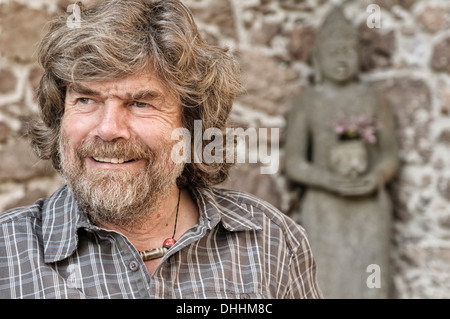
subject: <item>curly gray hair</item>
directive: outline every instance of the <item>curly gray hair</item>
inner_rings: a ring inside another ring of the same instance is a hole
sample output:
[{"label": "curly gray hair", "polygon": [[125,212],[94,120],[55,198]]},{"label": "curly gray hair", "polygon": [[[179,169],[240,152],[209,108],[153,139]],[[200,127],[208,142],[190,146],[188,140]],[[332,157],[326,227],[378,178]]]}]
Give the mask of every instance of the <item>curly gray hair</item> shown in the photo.
[{"label": "curly gray hair", "polygon": [[[202,39],[189,9],[178,0],[106,0],[92,6],[81,8],[81,26],[73,29],[68,26],[66,16],[60,17],[51,23],[49,31],[40,44],[39,53],[39,61],[44,71],[37,94],[41,114],[41,118],[32,125],[30,131],[31,143],[35,151],[41,159],[50,159],[56,169],[60,171],[60,159],[58,149],[61,122],[64,112],[64,103],[66,88],[71,84],[80,81],[103,81],[136,74],[147,68],[151,67],[168,90],[176,96],[183,108],[183,124],[192,134],[194,127],[194,120],[202,120],[203,130],[214,127],[225,132],[229,115],[234,98],[241,92],[240,73],[239,66],[231,54],[223,49],[209,45]],[[179,187],[188,184],[202,186],[217,184],[225,180],[232,165],[224,160],[220,163],[187,163],[181,176],[178,180]]]}]

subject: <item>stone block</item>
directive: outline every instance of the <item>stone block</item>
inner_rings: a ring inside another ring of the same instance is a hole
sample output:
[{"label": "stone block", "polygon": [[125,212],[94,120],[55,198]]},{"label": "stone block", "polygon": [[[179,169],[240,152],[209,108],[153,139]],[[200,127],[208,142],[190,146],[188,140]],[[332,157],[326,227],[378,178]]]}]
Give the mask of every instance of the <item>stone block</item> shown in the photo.
[{"label": "stone block", "polygon": [[447,37],[440,42],[435,45],[432,56],[431,61],[431,66],[435,71],[442,72],[450,73],[450,37]]},{"label": "stone block", "polygon": [[245,89],[245,94],[239,98],[240,102],[253,109],[264,112],[270,115],[284,115],[288,105],[294,96],[300,94],[302,89],[297,80],[300,76],[293,68],[279,64],[274,59],[256,51],[244,50],[238,53],[243,74],[243,82]]},{"label": "stone block", "polygon": [[20,63],[29,63],[36,60],[36,53],[38,41],[42,38],[45,25],[52,17],[42,10],[31,9],[26,5],[13,2],[8,2],[0,5],[0,18],[2,30],[0,34],[0,55],[4,55],[11,60]]},{"label": "stone block", "polygon": [[11,131],[9,127],[6,123],[0,122],[0,143],[5,143],[7,141]]},{"label": "stone block", "polygon": [[202,4],[196,1],[191,5],[188,4],[198,24],[199,22],[214,25],[218,27],[220,31],[223,36],[235,39],[237,38],[233,8],[230,0],[222,0],[220,1],[210,1]]},{"label": "stone block", "polygon": [[448,18],[448,14],[444,7],[425,7],[418,16],[417,20],[424,30],[430,33],[434,33],[440,30],[444,25]]},{"label": "stone block", "polygon": [[379,90],[391,107],[394,113],[397,130],[397,137],[400,148],[402,152],[404,161],[409,162],[411,158],[418,163],[427,163],[432,155],[432,146],[429,140],[432,106],[430,89],[426,82],[422,80],[405,77],[395,79],[383,80],[373,83],[374,87]]},{"label": "stone block", "polygon": [[282,8],[289,11],[312,11],[314,8],[314,3],[317,3],[317,5],[321,5],[327,1],[325,0],[308,1],[306,0],[278,0],[275,2],[278,2],[281,8]]},{"label": "stone block", "polygon": [[440,195],[448,201],[450,201],[450,178],[443,176],[441,176],[438,181],[438,191]]},{"label": "stone block", "polygon": [[13,141],[12,139],[0,149],[0,182],[8,180],[20,181],[24,181],[37,176],[49,176],[54,174],[54,170],[49,162],[38,159],[32,151],[28,141],[23,138],[18,138]]},{"label": "stone block", "polygon": [[13,72],[7,69],[0,69],[0,94],[5,94],[14,92],[15,89],[17,84],[17,79]]},{"label": "stone block", "polygon": [[374,3],[380,6],[389,10],[396,6],[400,6],[408,10],[412,8],[415,3],[419,1],[420,0],[375,0]]},{"label": "stone block", "polygon": [[450,88],[443,88],[440,95],[441,105],[440,111],[442,115],[449,116],[450,114]]},{"label": "stone block", "polygon": [[279,24],[275,23],[263,22],[261,26],[255,30],[254,29],[251,33],[251,42],[256,45],[260,45],[269,46],[272,39],[278,34],[279,34],[281,27]]},{"label": "stone block", "polygon": [[314,40],[315,29],[312,27],[296,27],[292,29],[289,35],[289,41],[288,50],[290,55],[293,59],[301,61],[305,63],[312,64],[312,48]]},{"label": "stone block", "polygon": [[364,22],[359,28],[359,37],[361,45],[361,58],[360,62],[362,71],[369,71],[380,68],[386,68],[392,65],[392,57],[396,49],[394,32],[390,31],[386,33],[379,32],[376,28],[370,29]]},{"label": "stone block", "polygon": [[438,142],[442,143],[448,146],[450,146],[450,129],[444,129],[440,134],[438,138]]}]

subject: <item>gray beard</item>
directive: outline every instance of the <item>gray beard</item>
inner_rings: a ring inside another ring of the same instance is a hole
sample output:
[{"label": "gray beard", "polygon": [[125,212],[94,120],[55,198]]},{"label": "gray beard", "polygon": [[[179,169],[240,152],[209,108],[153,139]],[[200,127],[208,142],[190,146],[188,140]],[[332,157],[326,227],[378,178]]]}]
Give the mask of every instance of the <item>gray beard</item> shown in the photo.
[{"label": "gray beard", "polygon": [[147,149],[148,155],[146,168],[137,173],[131,173],[125,170],[103,171],[87,171],[83,161],[84,155],[77,151],[77,155],[70,149],[65,138],[61,136],[60,141],[61,172],[66,182],[73,192],[80,208],[86,212],[93,223],[97,224],[104,222],[126,228],[131,227],[150,216],[168,195],[171,189],[175,185],[177,177],[181,175],[184,165],[176,164],[170,159],[170,149],[157,154]]}]

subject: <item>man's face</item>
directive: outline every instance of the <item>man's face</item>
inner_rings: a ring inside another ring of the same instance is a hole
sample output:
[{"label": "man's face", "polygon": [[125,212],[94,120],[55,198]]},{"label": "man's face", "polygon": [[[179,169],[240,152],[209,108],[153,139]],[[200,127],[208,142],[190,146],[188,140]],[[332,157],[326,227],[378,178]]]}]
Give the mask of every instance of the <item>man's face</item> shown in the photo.
[{"label": "man's face", "polygon": [[100,82],[74,83],[66,89],[65,110],[61,128],[60,149],[62,173],[73,190],[82,208],[86,210],[94,221],[106,221],[117,224],[128,225],[138,221],[152,211],[170,191],[176,187],[176,178],[182,173],[183,165],[177,165],[171,161],[170,154],[173,142],[169,139],[174,128],[181,127],[181,107],[176,98],[169,94],[158,79],[149,72],[122,79]]}]

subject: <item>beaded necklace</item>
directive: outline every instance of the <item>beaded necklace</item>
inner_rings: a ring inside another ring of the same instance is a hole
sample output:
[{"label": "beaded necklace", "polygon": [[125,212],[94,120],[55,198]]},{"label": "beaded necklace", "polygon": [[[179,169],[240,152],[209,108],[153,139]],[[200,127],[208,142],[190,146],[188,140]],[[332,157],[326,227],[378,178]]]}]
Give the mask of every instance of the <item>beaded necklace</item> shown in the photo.
[{"label": "beaded necklace", "polygon": [[176,231],[178,217],[180,200],[181,190],[179,190],[177,206],[175,221],[174,229],[173,234],[171,238],[167,238],[163,243],[162,248],[155,248],[143,251],[139,251],[139,254],[143,261],[147,261],[163,257],[166,253],[176,242],[176,240],[174,239]]}]

